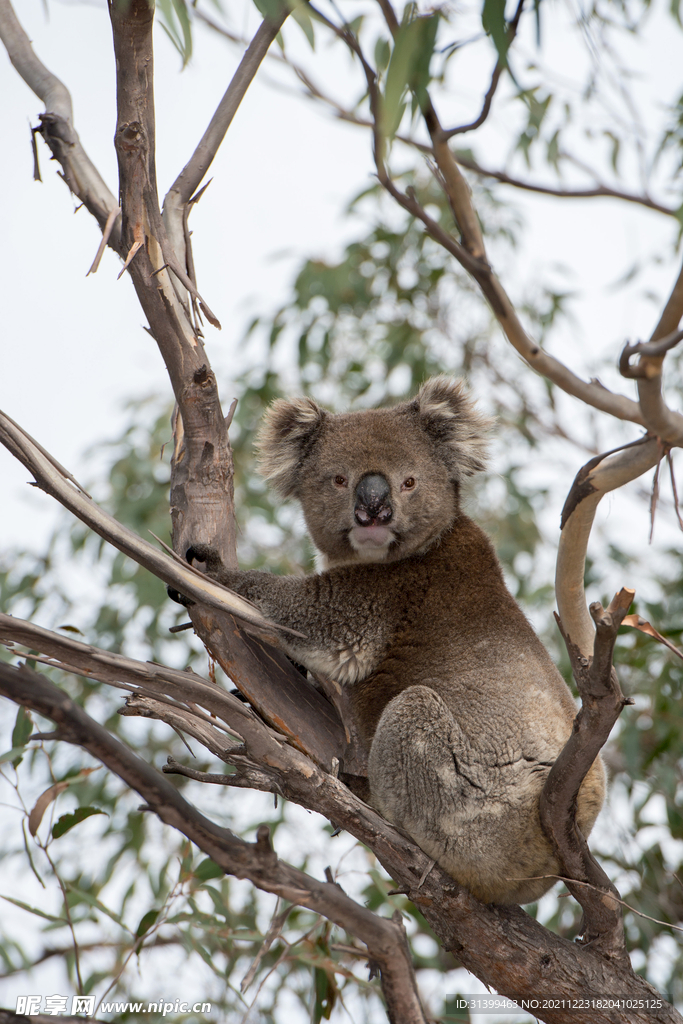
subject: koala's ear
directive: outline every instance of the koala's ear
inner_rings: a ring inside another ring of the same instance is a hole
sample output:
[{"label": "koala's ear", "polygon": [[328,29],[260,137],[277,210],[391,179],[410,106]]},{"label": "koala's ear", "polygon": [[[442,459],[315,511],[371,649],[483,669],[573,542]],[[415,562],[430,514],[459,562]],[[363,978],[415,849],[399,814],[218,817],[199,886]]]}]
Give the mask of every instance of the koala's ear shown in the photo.
[{"label": "koala's ear", "polygon": [[452,476],[456,480],[481,470],[485,467],[488,445],[487,433],[493,421],[477,411],[475,405],[466,392],[464,382],[443,376],[428,379],[422,386],[413,404],[419,415],[421,424],[436,444],[439,455],[447,465]]},{"label": "koala's ear", "polygon": [[256,447],[258,454],[258,468],[261,475],[272,484],[275,491],[284,499],[296,494],[301,466],[311,449],[328,414],[307,396],[292,400],[277,399],[267,410],[256,440]]}]

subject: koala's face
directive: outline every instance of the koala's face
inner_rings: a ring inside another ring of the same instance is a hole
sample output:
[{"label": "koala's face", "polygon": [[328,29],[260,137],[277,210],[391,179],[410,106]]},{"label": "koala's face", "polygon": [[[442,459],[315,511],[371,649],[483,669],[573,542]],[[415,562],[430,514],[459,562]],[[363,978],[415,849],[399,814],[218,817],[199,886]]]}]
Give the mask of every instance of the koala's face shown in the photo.
[{"label": "koala's face", "polygon": [[313,541],[330,564],[393,561],[429,548],[451,524],[457,512],[457,485],[462,477],[482,467],[485,442],[481,433],[488,423],[475,411],[459,382],[437,377],[424,384],[415,400],[389,409],[368,410],[338,415],[327,413],[309,399],[275,402],[266,418],[259,441],[262,472],[282,495],[298,497]]},{"label": "koala's face", "polygon": [[297,492],[312,539],[331,564],[353,561],[392,561],[420,550],[441,534],[451,523],[456,511],[456,493],[443,462],[436,457],[423,431],[406,417],[401,417],[400,427],[394,410],[371,410],[326,418],[318,441],[302,469]]}]

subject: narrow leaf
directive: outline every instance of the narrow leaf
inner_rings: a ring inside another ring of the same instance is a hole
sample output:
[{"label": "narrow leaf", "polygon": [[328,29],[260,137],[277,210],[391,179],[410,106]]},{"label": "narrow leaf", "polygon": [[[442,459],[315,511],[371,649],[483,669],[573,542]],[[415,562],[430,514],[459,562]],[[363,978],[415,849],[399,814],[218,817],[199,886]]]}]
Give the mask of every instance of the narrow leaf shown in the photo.
[{"label": "narrow leaf", "polygon": [[45,811],[61,792],[68,788],[69,782],[60,782],[50,787],[39,796],[30,813],[28,823],[29,831],[32,836],[35,836],[42,821]]},{"label": "narrow leaf", "polygon": [[397,33],[392,54],[387,71],[383,101],[383,133],[391,139],[398,129],[405,106],[402,100],[415,66],[422,35],[419,19],[401,25]]},{"label": "narrow leaf", "polygon": [[147,912],[142,918],[135,933],[136,938],[142,937],[152,926],[157,920],[159,913],[159,909],[154,909]]},{"label": "narrow leaf", "polygon": [[33,732],[33,724],[29,712],[22,706],[19,707],[12,734],[12,748],[19,748],[24,746]]},{"label": "narrow leaf", "polygon": [[487,34],[490,35],[498,52],[501,62],[506,63],[506,57],[508,46],[507,24],[505,18],[505,0],[484,0],[482,15],[482,25]]},{"label": "narrow leaf", "polygon": [[32,914],[54,923],[67,924],[67,920],[64,918],[51,915],[19,900],[5,896],[0,896],[0,898]]},{"label": "narrow leaf", "polygon": [[211,879],[222,877],[225,873],[223,869],[212,860],[206,857],[197,867],[193,872],[193,876],[201,882],[205,882]]},{"label": "narrow leaf", "polygon": [[661,634],[648,622],[636,614],[632,614],[625,617],[622,621],[622,625],[628,626],[636,629],[650,636],[658,641],[683,660],[683,652]]},{"label": "narrow leaf", "polygon": [[128,929],[122,920],[121,915],[110,909],[98,899],[90,893],[71,884],[68,884],[68,890],[82,901],[111,919],[122,927]]},{"label": "narrow leaf", "polygon": [[41,823],[43,817],[47,808],[56,798],[59,794],[72,785],[81,781],[93,772],[99,770],[99,768],[85,768],[77,773],[77,774],[50,787],[40,795],[30,813],[29,818],[29,830],[32,836],[35,836]]},{"label": "narrow leaf", "polygon": [[315,51],[315,39],[313,23],[310,15],[304,4],[298,4],[292,8],[292,16],[302,30],[307,39],[312,50]]},{"label": "narrow leaf", "polygon": [[25,747],[23,745],[18,747],[14,747],[0,755],[0,764],[10,761],[14,763],[15,767],[19,764],[25,751]]},{"label": "narrow leaf", "polygon": [[26,855],[30,866],[33,873],[44,890],[46,886],[35,866],[32,856],[26,833],[25,822],[22,820],[22,836]]},{"label": "narrow leaf", "polygon": [[56,839],[60,837],[84,820],[91,816],[96,815],[105,814],[105,812],[97,808],[91,807],[79,807],[72,813],[61,816],[54,825],[52,831],[52,837]]}]

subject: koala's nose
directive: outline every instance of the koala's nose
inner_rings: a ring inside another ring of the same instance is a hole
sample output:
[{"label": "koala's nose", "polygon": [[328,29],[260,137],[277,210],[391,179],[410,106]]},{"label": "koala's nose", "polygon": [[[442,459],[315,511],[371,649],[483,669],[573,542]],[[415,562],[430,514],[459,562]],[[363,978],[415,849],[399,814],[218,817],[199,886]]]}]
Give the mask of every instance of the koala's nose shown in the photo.
[{"label": "koala's nose", "polygon": [[384,477],[379,474],[369,474],[362,478],[356,489],[356,506],[354,512],[356,522],[362,526],[368,526],[374,522],[384,524],[391,520],[393,512],[389,499],[390,493],[390,486]]}]

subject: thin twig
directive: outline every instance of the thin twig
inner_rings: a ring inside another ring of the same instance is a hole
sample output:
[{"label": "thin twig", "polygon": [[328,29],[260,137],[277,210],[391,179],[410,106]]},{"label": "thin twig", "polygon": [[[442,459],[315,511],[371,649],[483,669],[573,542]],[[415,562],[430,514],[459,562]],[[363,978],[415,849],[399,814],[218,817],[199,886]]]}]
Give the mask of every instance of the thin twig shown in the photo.
[{"label": "thin twig", "polygon": [[[683,926],[679,926],[663,920],[652,917],[638,910],[611,892],[606,892],[602,889],[588,882],[570,879],[560,875],[547,874],[539,876],[530,876],[523,878],[514,878],[510,880],[520,881],[550,879],[553,879],[574,885],[580,885],[594,890],[613,901],[620,904],[628,910],[640,917],[655,923],[659,924],[677,931],[683,932]],[[562,896],[571,895],[563,893]]]},{"label": "thin twig", "polygon": [[563,198],[574,198],[578,199],[593,198],[613,198],[645,207],[668,216],[677,217],[677,210],[663,205],[653,200],[648,196],[624,192],[602,184],[586,189],[563,189],[529,182],[512,176],[503,171],[499,171],[484,167],[469,156],[463,153],[456,152],[456,159],[462,166],[483,177],[488,177],[521,190]]},{"label": "thin twig", "polygon": [[674,502],[674,507],[680,529],[683,530],[683,519],[681,515],[677,490],[672,454],[670,447],[666,452],[666,456],[669,468]]},{"label": "thin twig", "polygon": [[115,222],[121,211],[119,206],[109,212],[98,249],[94,259],[86,275],[86,277],[97,272],[106,247],[111,235]]},{"label": "thin twig", "polygon": [[656,465],[653,481],[650,500],[650,527],[648,544],[652,544],[654,529],[656,512],[659,495],[659,476],[663,451]]},{"label": "thin twig", "polygon": [[166,198],[164,206],[172,193],[176,193],[178,203],[185,205],[199,185],[212,162],[239,107],[271,44],[277,35],[290,12],[290,7],[283,2],[276,16],[264,19],[245,53],[208,126],[190,159],[172,185]]},{"label": "thin twig", "polygon": [[[493,99],[495,94],[503,71],[507,66],[507,57],[504,59],[499,57],[493,72],[490,84],[484,99],[481,111],[477,118],[468,124],[457,126],[449,130],[443,131],[443,137],[447,140],[456,135],[466,133],[476,129],[484,123],[489,115]],[[508,25],[507,37],[509,50],[516,35],[524,6],[525,0],[519,0],[515,13]]]}]

